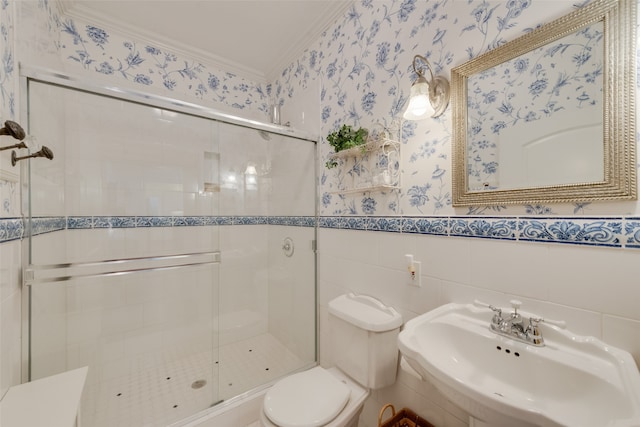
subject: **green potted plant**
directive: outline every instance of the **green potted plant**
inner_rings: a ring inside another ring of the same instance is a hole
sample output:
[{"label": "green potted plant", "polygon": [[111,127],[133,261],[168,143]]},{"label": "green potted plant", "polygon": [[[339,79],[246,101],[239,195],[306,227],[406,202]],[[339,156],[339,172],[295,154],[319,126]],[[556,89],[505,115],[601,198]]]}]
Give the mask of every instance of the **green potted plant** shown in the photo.
[{"label": "green potted plant", "polygon": [[[368,133],[367,129],[363,128],[355,129],[349,125],[343,124],[341,128],[329,134],[326,139],[333,148],[335,153],[344,150],[363,145],[367,142]],[[330,169],[338,165],[335,157],[329,159],[324,165],[329,169]]]}]

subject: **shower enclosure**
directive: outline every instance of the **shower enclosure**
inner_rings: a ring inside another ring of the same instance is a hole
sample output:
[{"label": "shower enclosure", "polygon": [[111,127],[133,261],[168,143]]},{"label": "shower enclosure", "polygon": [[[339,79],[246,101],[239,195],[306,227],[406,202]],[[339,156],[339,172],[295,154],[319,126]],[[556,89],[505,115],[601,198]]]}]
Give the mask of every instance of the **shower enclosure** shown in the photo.
[{"label": "shower enclosure", "polygon": [[285,374],[312,366],[316,360],[315,249],[315,142],[286,129],[219,114],[201,107],[131,92],[106,89],[33,70],[23,70],[23,89],[29,103],[22,115],[37,143],[51,148],[55,158],[23,161],[24,208],[28,238],[25,275],[25,323],[28,379],[36,379],[86,365],[90,368],[81,406],[83,427],[121,426],[165,426],[262,387]]}]

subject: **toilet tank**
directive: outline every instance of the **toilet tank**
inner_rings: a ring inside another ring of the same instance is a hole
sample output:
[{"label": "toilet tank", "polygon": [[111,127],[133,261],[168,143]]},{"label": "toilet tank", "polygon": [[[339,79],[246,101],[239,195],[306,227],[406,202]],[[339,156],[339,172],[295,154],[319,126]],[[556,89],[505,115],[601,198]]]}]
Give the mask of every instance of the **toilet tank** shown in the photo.
[{"label": "toilet tank", "polygon": [[389,307],[371,296],[350,293],[341,296],[329,302],[329,339],[331,344],[330,351],[337,367],[363,386],[372,389],[382,388],[392,384],[396,381],[398,353],[397,339],[402,322],[402,317],[393,307]]}]

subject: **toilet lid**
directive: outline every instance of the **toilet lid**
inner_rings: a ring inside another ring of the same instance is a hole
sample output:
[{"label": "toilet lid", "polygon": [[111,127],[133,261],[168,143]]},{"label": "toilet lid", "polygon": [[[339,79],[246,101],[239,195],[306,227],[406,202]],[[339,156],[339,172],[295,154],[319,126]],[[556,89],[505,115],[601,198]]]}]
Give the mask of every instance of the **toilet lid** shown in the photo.
[{"label": "toilet lid", "polygon": [[316,367],[309,370],[289,376],[278,382],[266,393],[264,401],[264,412],[271,421],[280,427],[318,427],[327,424],[341,412],[349,400],[350,388],[321,367]]}]

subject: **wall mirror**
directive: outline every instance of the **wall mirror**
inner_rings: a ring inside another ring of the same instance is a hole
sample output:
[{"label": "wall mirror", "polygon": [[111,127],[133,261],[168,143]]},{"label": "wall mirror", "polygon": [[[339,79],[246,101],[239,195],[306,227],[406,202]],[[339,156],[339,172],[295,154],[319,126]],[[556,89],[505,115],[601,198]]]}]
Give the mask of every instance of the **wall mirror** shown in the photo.
[{"label": "wall mirror", "polygon": [[453,158],[453,205],[458,206],[590,201],[637,198],[635,109],[636,69],[636,0],[596,0],[588,5],[452,69],[452,94],[454,135]]}]

